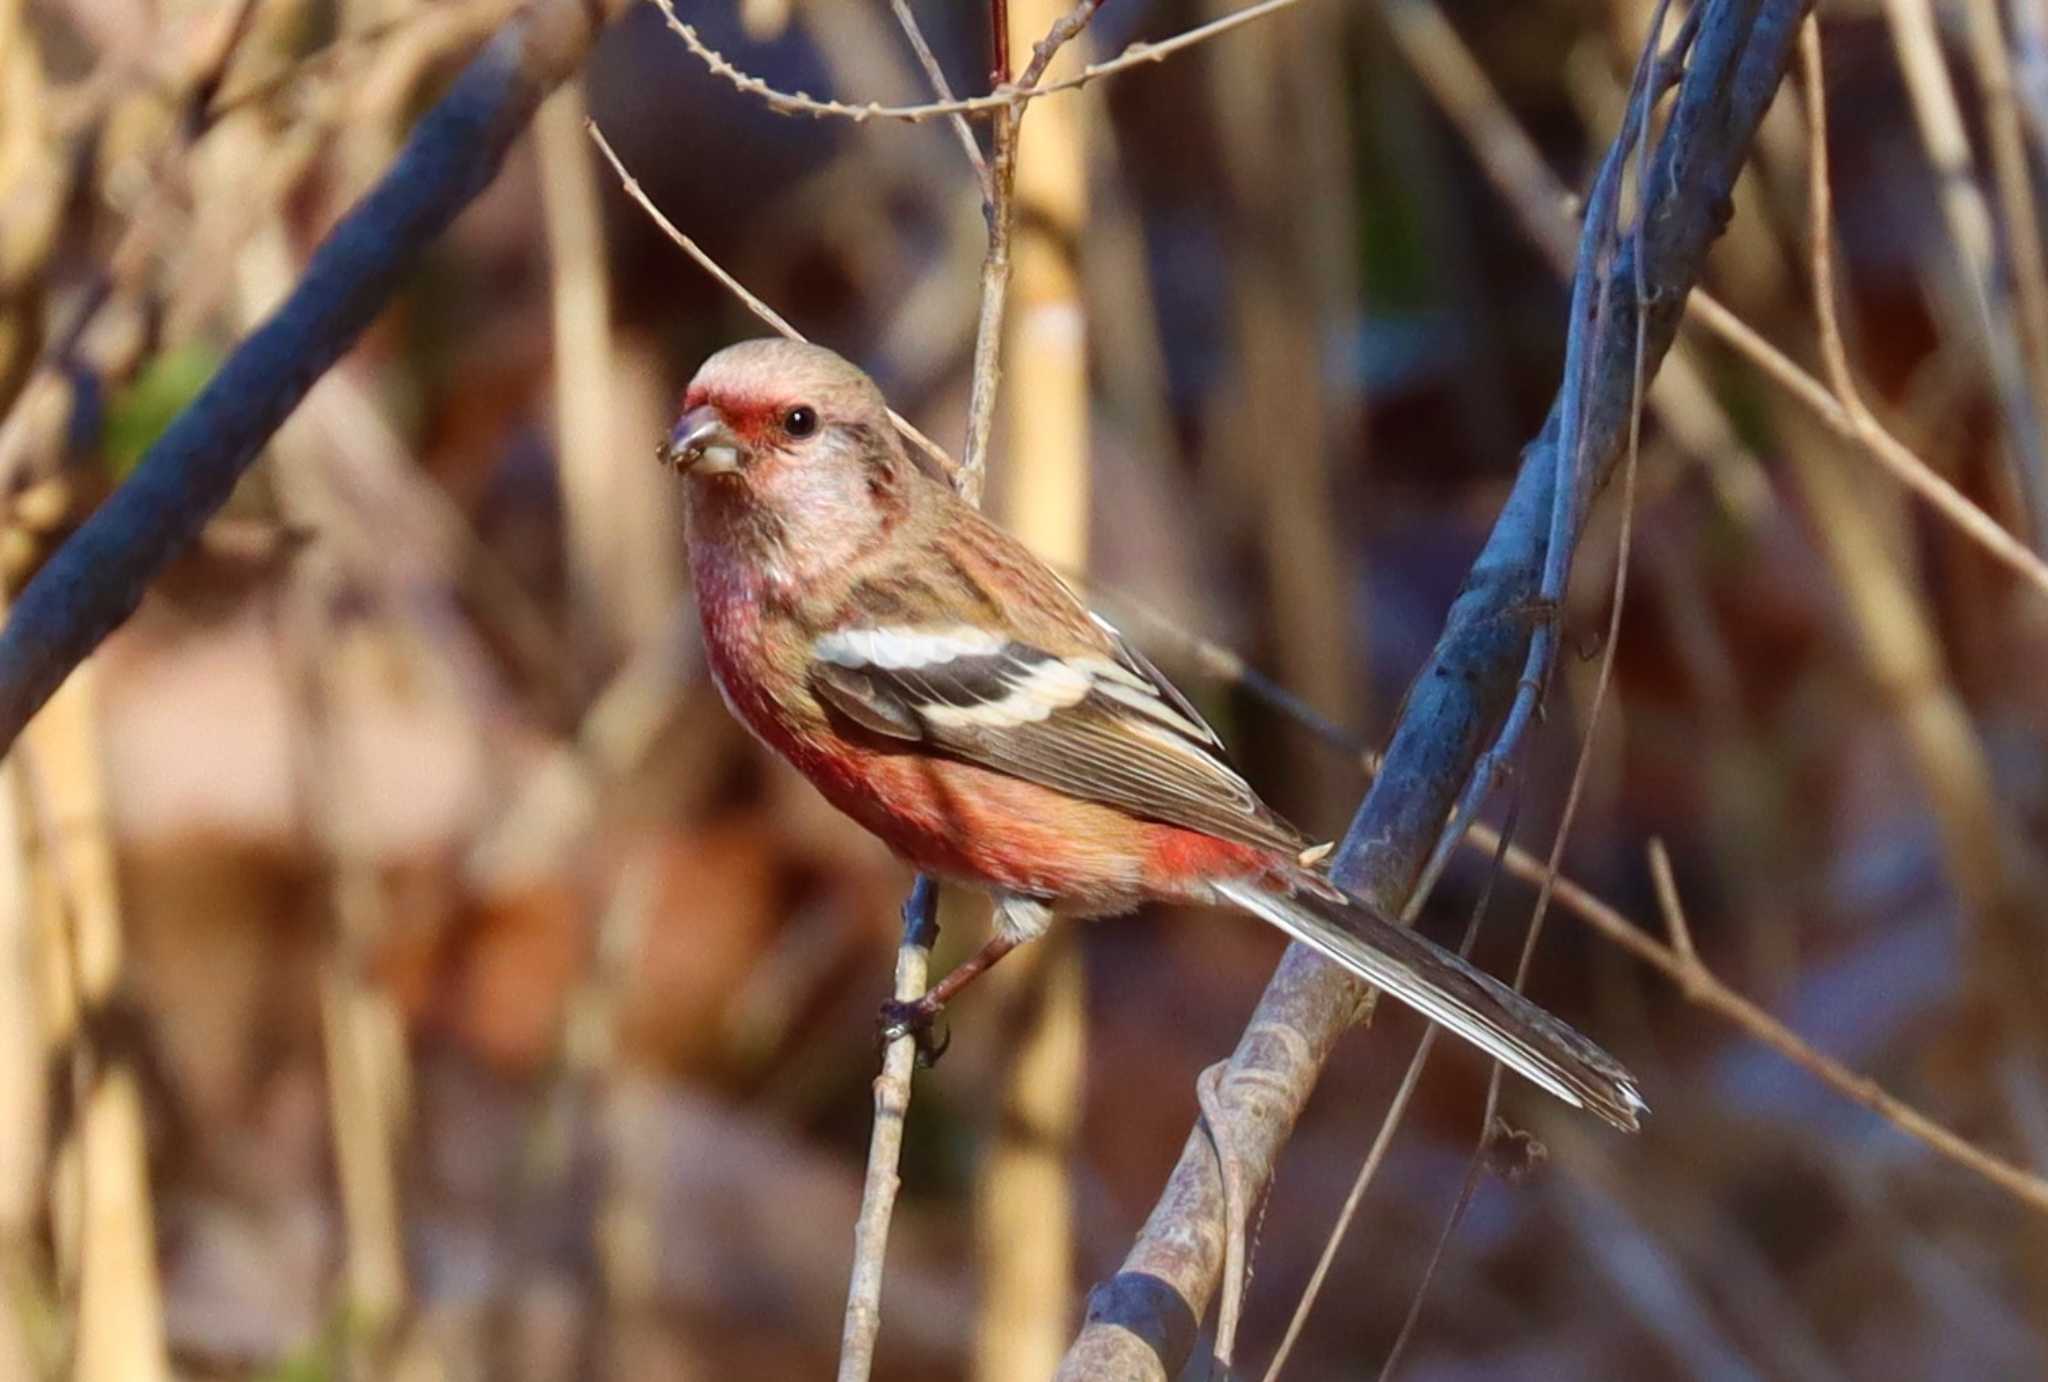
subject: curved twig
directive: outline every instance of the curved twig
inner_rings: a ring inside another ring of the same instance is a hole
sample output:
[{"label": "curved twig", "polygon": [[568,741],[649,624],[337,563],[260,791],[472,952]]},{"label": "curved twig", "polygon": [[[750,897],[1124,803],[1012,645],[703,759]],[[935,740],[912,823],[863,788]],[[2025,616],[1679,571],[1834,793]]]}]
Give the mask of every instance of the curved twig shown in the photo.
[{"label": "curved twig", "polygon": [[915,123],[948,116],[988,117],[1043,97],[1072,90],[1145,63],[1155,63],[1256,20],[1292,7],[1301,0],[1261,0],[1162,41],[1131,43],[1116,57],[1088,65],[1073,76],[1041,86],[1035,85],[1036,75],[1028,67],[1015,83],[1005,83],[983,96],[913,105],[851,104],[778,89],[738,67],[703,41],[697,31],[674,13],[673,0],[654,0],[670,27],[708,68],[741,92],[757,97],[778,113],[864,122],[880,118]]}]

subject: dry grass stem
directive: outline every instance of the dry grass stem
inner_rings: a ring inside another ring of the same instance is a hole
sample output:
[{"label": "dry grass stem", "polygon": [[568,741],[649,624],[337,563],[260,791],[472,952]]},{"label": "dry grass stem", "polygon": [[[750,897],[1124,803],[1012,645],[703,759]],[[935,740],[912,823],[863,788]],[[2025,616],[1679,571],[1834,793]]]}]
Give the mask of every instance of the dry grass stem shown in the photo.
[{"label": "dry grass stem", "polygon": [[2027,503],[2036,551],[2048,540],[2048,456],[2044,456],[2038,398],[2029,391],[2028,373],[2015,351],[2009,306],[1998,273],[1994,224],[1987,201],[1978,185],[1966,127],[1945,58],[1931,0],[1884,0],[1884,9],[1924,149],[1939,186],[1941,210],[1960,266],[2006,424],[2005,439]]},{"label": "dry grass stem", "polygon": [[77,1273],[71,1375],[80,1382],[145,1382],[169,1378],[141,1088],[132,1053],[108,1048],[94,1029],[118,994],[123,963],[120,903],[97,727],[97,681],[90,663],[65,683],[23,737],[22,757],[36,820],[39,936],[54,1049],[69,1049],[78,1104],[70,1144],[61,1154],[67,1173],[53,1177],[53,1222],[62,1260],[69,1255]]},{"label": "dry grass stem", "polygon": [[1666,923],[1674,953],[1689,963],[1696,963],[1698,958],[1679,896],[1669,854],[1662,840],[1653,838],[1649,843],[1647,856],[1660,911]]},{"label": "dry grass stem", "polygon": [[[1827,1057],[1770,1014],[1726,987],[1697,957],[1662,847],[1652,846],[1651,866],[1670,943],[1654,941],[1635,921],[1567,875],[1556,875],[1553,890],[1557,903],[1592,927],[1597,934],[1671,979],[1687,1000],[1717,1015],[1778,1053],[1837,1093],[1883,1118],[1904,1134],[2012,1196],[2027,1207],[2048,1213],[2048,1179],[1975,1146],[1883,1089],[1881,1085]],[[1234,651],[1174,625],[1156,612],[1144,611],[1146,622],[1197,657],[1203,669],[1248,691],[1350,755],[1369,778],[1380,770],[1379,756],[1287,690],[1256,673]],[[1498,854],[1507,873],[1536,886],[1552,876],[1547,861],[1519,845],[1503,844],[1504,834],[1481,821],[1465,835],[1466,847]]]},{"label": "dry grass stem", "polygon": [[2008,261],[2017,292],[2019,339],[2028,388],[2037,408],[2048,398],[2048,258],[2045,254],[2031,166],[2016,91],[2014,59],[2007,46],[1997,0],[1968,0],[1969,28],[1976,76],[1983,94],[1985,124],[2008,247]]},{"label": "dry grass stem", "polygon": [[[1077,937],[1069,932],[1040,942],[1006,962],[1025,966],[1003,984],[1011,1012],[997,1121],[974,1191],[977,1257],[983,1289],[974,1329],[971,1375],[979,1382],[1039,1382],[1053,1373],[1072,1326],[1074,1211],[1069,1162],[1079,1127],[1086,1066],[1085,980]],[[1067,101],[1032,112],[1030,141],[1019,144],[1015,119],[1008,120],[1008,143],[1016,150],[1012,178],[992,177],[991,242],[1010,221],[1013,309],[1002,316],[1007,385],[1001,395],[1008,449],[995,497],[1006,527],[1037,554],[1064,568],[1086,567],[1089,533],[1089,345],[1074,249],[1088,237],[1085,108]],[[1087,13],[1067,10],[1067,0],[1009,0],[1009,49],[1018,52],[1042,33],[1028,78],[1040,80],[1063,32],[1077,32]],[[997,124],[1000,165],[1005,124]],[[977,344],[992,329],[984,316]]]},{"label": "dry grass stem", "polygon": [[1687,314],[1755,364],[1807,406],[1826,427],[1854,443],[1994,559],[2007,566],[2044,594],[2048,594],[2048,564],[1863,410],[1851,414],[1820,381],[1704,291],[1694,291]]},{"label": "dry grass stem", "polygon": [[[619,466],[611,432],[614,359],[609,307],[610,287],[596,177],[581,130],[587,116],[581,79],[566,82],[542,104],[535,117],[535,140],[551,277],[556,462],[560,478],[576,637],[603,662],[605,651],[630,644],[639,628],[612,625],[636,611],[635,585],[657,564],[627,560],[636,554],[619,540],[620,487],[649,468]],[[658,592],[663,610],[672,605],[670,593]]]}]

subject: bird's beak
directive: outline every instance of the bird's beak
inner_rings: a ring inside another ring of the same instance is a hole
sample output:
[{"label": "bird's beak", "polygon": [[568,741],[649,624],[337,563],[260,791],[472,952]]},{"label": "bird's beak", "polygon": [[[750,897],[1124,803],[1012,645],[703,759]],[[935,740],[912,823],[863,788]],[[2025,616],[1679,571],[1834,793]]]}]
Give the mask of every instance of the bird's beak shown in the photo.
[{"label": "bird's beak", "polygon": [[731,430],[716,405],[706,404],[684,413],[658,450],[659,459],[670,468],[694,474],[723,474],[737,471],[746,452],[744,444]]}]

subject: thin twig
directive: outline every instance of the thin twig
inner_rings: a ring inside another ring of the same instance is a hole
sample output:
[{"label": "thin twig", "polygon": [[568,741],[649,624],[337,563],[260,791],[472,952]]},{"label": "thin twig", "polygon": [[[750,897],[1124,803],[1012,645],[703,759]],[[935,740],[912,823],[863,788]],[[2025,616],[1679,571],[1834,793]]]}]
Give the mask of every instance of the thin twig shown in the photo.
[{"label": "thin twig", "polygon": [[[946,103],[954,100],[948,81],[907,0],[890,0],[892,10],[936,94]],[[993,203],[993,188],[989,167],[966,116],[956,112],[948,120],[976,176],[984,204]]]},{"label": "thin twig", "polygon": [[[982,271],[980,305],[974,349],[965,449],[956,485],[967,502],[978,504],[985,480],[988,448],[1000,378],[1001,347],[1011,261],[1013,206],[1018,140],[1025,109],[1020,98],[996,113],[990,171],[991,198],[987,207],[988,243]],[[1018,93],[1034,90],[1059,50],[1084,29],[1103,0],[1078,0],[1073,8],[1054,22],[1043,39],[1034,45],[1032,58],[1014,85]],[[1007,62],[1007,39],[998,49],[998,59]],[[1007,85],[1007,72],[998,69]]]},{"label": "thin twig", "polygon": [[[1715,1013],[1770,1048],[1844,1098],[1874,1114],[1904,1134],[2002,1190],[2032,1210],[2048,1215],[2048,1180],[1978,1147],[1886,1091],[1874,1080],[1821,1053],[1763,1009],[1730,988],[1700,961],[1654,939],[1643,927],[1570,879],[1557,881],[1558,901],[1607,939],[1675,982],[1688,1002]],[[1542,860],[1513,848],[1506,858],[1510,872],[1529,881],[1541,880],[1546,870]],[[1473,832],[1482,844],[1493,834],[1482,826]]]},{"label": "thin twig", "polygon": [[1089,64],[1076,75],[1039,86],[1020,83],[1002,86],[983,96],[918,105],[851,104],[814,98],[805,93],[781,91],[741,69],[706,44],[693,27],[681,21],[674,12],[673,0],[656,0],[670,27],[712,71],[742,92],[758,97],[779,113],[850,119],[858,123],[876,118],[916,122],[954,115],[989,116],[1042,97],[1075,89],[1142,64],[1158,62],[1253,21],[1292,7],[1301,0],[1262,0],[1161,41],[1132,43],[1114,58]]},{"label": "thin twig", "polygon": [[[863,1382],[871,1369],[889,1217],[898,1182],[896,1169],[917,1041],[908,1034],[891,1043],[876,1088],[876,1116],[842,1340],[840,1382]],[[967,503],[980,504],[999,375],[999,356],[1010,263],[1010,245],[1018,135],[1024,111],[1020,101],[997,114],[986,204],[990,240],[984,264],[965,457],[952,478]],[[905,906],[905,931],[897,966],[897,1000],[911,1002],[925,993],[935,891],[930,879],[921,876]],[[1054,22],[1017,85],[1026,91],[1036,84],[1061,46],[1084,29],[1101,0],[1079,0],[1074,9]],[[1001,0],[996,0],[991,12],[999,27],[996,48],[999,81],[1007,79],[1007,16]]]},{"label": "thin twig", "polygon": [[1697,962],[1697,954],[1677,889],[1669,853],[1661,838],[1653,838],[1648,845],[1648,861],[1660,912],[1664,916],[1674,952],[1687,962]]},{"label": "thin twig", "polygon": [[2048,564],[1863,410],[1860,420],[1831,395],[1828,387],[1703,290],[1693,292],[1687,315],[1745,355],[1810,409],[1826,427],[1856,444],[1905,486],[1915,492],[1992,557],[2016,572],[2043,593],[2048,593]]},{"label": "thin twig", "polygon": [[[900,1181],[898,1170],[917,1054],[916,1036],[906,1034],[888,1043],[881,1072],[874,1082],[874,1115],[861,1208],[855,1227],[855,1243],[837,1374],[838,1382],[867,1382],[872,1370],[880,1322],[880,1302],[888,1234]],[[903,904],[903,939],[898,951],[893,992],[897,1001],[914,1002],[927,991],[930,949],[936,936],[937,886],[921,875]]]},{"label": "thin twig", "polygon": [[988,0],[991,63],[989,73],[990,88],[999,89],[1010,81],[1012,72],[1010,52],[1010,28],[1008,0]]},{"label": "thin twig", "polygon": [[[1675,918],[1679,928],[1668,945],[1654,940],[1641,925],[1567,875],[1558,875],[1554,887],[1556,902],[1604,938],[1674,981],[1687,1001],[1705,1008],[1781,1054],[1835,1092],[1885,1119],[1902,1133],[2009,1194],[2028,1207],[2048,1214],[2048,1180],[1972,1145],[1862,1076],[1819,1052],[1774,1017],[1726,987],[1699,961],[1681,911],[1659,901],[1669,931]],[[1235,652],[1172,625],[1155,611],[1145,610],[1142,617],[1194,654],[1203,670],[1248,693],[1354,759],[1368,777],[1380,771],[1380,756],[1371,745],[1351,734],[1287,689],[1252,671]],[[1509,874],[1539,885],[1551,873],[1545,859],[1511,843],[1501,856]],[[1490,852],[1500,850],[1503,833],[1482,822],[1465,836],[1465,846]],[[1653,845],[1652,878],[1661,891],[1668,884],[1675,899],[1675,884],[1658,880],[1658,848]]]},{"label": "thin twig", "polygon": [[1016,134],[1022,110],[1013,109],[998,114],[994,128],[991,167],[992,197],[987,207],[988,237],[981,275],[978,323],[974,346],[965,445],[962,465],[953,479],[960,493],[970,504],[979,504],[985,478],[988,448],[1000,378],[1000,351],[1010,269],[1011,205],[1016,159]]},{"label": "thin twig", "polygon": [[1808,387],[1795,382],[1796,365],[1772,351],[1758,351],[1761,340],[1745,328],[1734,332],[1735,320],[1715,303],[1704,320],[1801,396],[1835,430],[1853,440],[1923,495],[1992,553],[2048,591],[2048,563],[2005,530],[1888,433],[1865,404],[1856,387],[1839,318],[1833,250],[1834,237],[1823,58],[1817,21],[1809,21],[1801,35],[1801,56],[1811,148],[1808,189],[1812,271],[1818,340],[1835,407],[1824,407],[1813,395],[1817,382]]},{"label": "thin twig", "polygon": [[[781,315],[741,283],[672,223],[649,199],[636,178],[629,173],[593,119],[586,119],[585,128],[619,178],[623,190],[678,247],[733,295],[760,320],[785,338],[802,341],[808,339]],[[958,465],[949,454],[893,409],[888,414],[901,435],[926,454],[946,473],[956,472]]]},{"label": "thin twig", "polygon": [[2044,456],[2038,399],[2029,393],[2026,375],[2012,348],[2011,314],[1997,272],[1994,230],[1990,209],[1974,175],[1974,162],[1959,104],[1945,60],[1931,0],[1884,0],[1884,9],[1922,143],[1939,186],[1941,211],[1952,241],[2007,430],[2021,492],[2025,496],[2035,549],[2048,542],[2048,456]]},{"label": "thin twig", "polygon": [[2037,409],[2048,396],[2048,272],[2029,159],[2016,96],[2014,65],[2005,40],[1997,0],[1968,0],[1969,24],[1978,82],[1984,98],[1985,124],[2008,245],[2007,259],[2017,291],[2019,340],[2028,388]]}]

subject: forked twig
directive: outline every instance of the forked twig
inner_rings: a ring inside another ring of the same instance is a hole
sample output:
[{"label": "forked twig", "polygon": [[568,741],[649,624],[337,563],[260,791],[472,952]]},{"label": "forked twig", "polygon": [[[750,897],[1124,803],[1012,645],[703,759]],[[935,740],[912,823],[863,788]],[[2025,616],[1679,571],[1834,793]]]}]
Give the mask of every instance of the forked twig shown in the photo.
[{"label": "forked twig", "polygon": [[[1556,411],[1527,454],[1511,494],[1394,729],[1384,764],[1333,862],[1332,876],[1370,902],[1397,912],[1405,905],[1474,764],[1510,702],[1528,649],[1530,600],[1538,588],[1556,468]],[[1646,301],[1625,290],[1615,313],[1623,323],[1643,314],[1646,367],[1662,359],[1708,247],[1725,221],[1720,210],[1789,61],[1806,0],[1707,0],[1673,110],[1653,154],[1644,245]],[[1205,1140],[1191,1138],[1118,1277],[1097,1293],[1088,1321],[1062,1367],[1063,1379],[1177,1373],[1193,1340],[1184,1323],[1207,1312],[1220,1274],[1221,1195]],[[1330,1050],[1357,1010],[1359,987],[1297,949],[1290,949],[1251,1022],[1256,1030],[1277,1022],[1291,1028],[1291,1043],[1240,1041],[1222,1088],[1227,1102],[1242,1088],[1283,1088],[1287,1107],[1235,1144],[1258,1177],[1267,1176]],[[1619,463],[1634,368],[1632,335],[1624,327],[1602,349],[1589,419],[1590,491]]]},{"label": "forked twig", "polygon": [[1159,42],[1134,42],[1113,58],[1089,64],[1073,76],[1027,89],[1024,83],[1004,85],[982,96],[914,105],[853,104],[811,97],[807,93],[781,91],[743,70],[705,43],[695,29],[675,16],[672,0],[654,0],[670,27],[712,72],[744,93],[760,98],[777,113],[854,120],[888,119],[917,122],[956,115],[985,117],[1046,96],[1075,89],[1143,64],[1160,62],[1175,54],[1211,40],[1245,24],[1292,7],[1301,0],[1261,0]]}]

